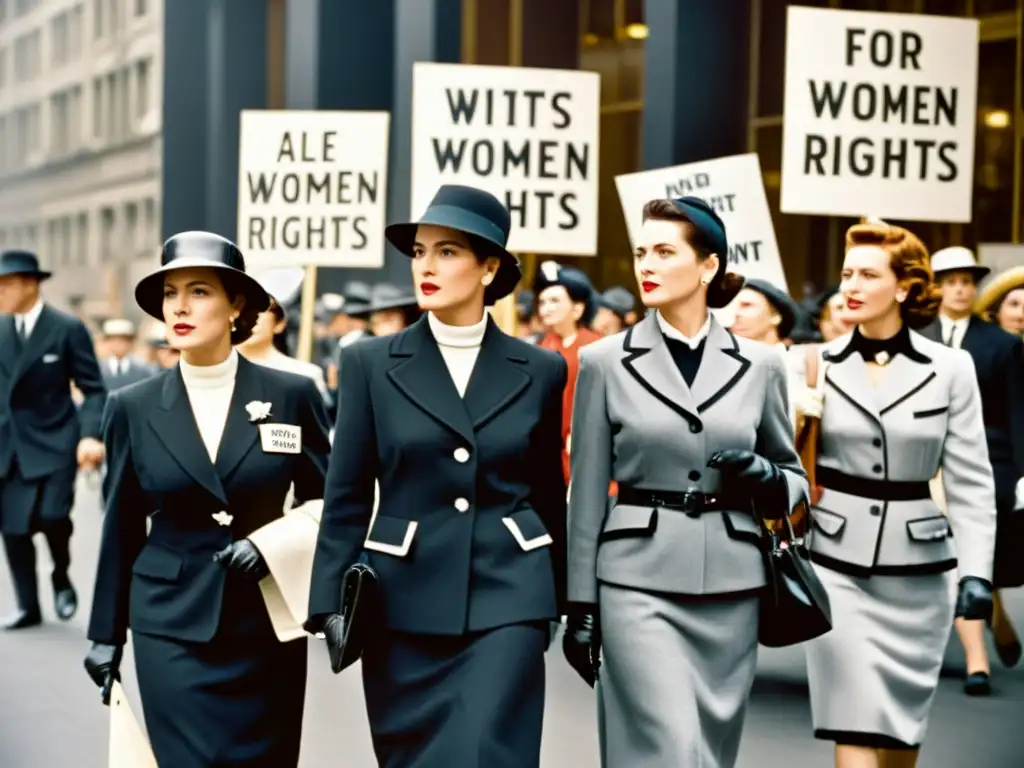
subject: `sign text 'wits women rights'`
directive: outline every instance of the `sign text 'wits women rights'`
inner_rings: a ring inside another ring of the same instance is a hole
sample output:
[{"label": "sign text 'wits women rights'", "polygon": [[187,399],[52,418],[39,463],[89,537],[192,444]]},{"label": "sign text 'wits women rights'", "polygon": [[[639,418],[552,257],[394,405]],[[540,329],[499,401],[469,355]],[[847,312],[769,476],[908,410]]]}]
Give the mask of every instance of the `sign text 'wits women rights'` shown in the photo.
[{"label": "sign text 'wits women rights'", "polygon": [[595,255],[597,244],[599,107],[599,76],[594,73],[559,70],[428,63],[414,64],[411,207],[413,216],[420,216],[441,184],[462,184],[487,190],[504,202],[511,212],[510,251],[570,255]]},{"label": "sign text 'wits women rights'", "polygon": [[278,266],[383,267],[389,116],[387,112],[278,111],[246,111],[241,115],[237,240],[250,266]]},{"label": "sign text 'wits women rights'", "polygon": [[830,10],[790,6],[788,16],[781,206],[783,212],[858,216],[866,213],[896,219],[967,222],[971,217],[976,110],[979,26],[976,20],[918,15]]}]

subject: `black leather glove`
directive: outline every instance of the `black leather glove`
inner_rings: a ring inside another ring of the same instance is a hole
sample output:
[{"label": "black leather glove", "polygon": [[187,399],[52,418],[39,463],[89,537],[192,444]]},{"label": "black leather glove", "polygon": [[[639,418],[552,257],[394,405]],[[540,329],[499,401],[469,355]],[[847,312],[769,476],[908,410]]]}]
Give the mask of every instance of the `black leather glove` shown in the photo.
[{"label": "black leather glove", "polygon": [[993,609],[993,590],[991,582],[976,577],[967,576],[960,580],[955,612],[955,617],[967,620],[978,620],[991,621]]},{"label": "black leather glove", "polygon": [[732,449],[715,452],[706,463],[708,467],[719,471],[723,476],[723,485],[728,485],[734,482],[740,488],[751,495],[758,507],[760,514],[766,519],[784,519],[789,513],[789,498],[788,485],[782,471],[772,462],[750,451]]},{"label": "black leather glove", "polygon": [[599,674],[601,641],[600,632],[600,625],[597,606],[593,604],[576,604],[569,606],[566,629],[563,638],[563,654],[570,665],[590,687],[594,687]]},{"label": "black leather glove", "polygon": [[237,573],[256,583],[270,574],[268,566],[256,547],[247,539],[242,539],[232,543],[214,555],[213,560],[229,570]]},{"label": "black leather glove", "polygon": [[94,643],[84,660],[85,669],[95,684],[101,688],[101,696],[103,704],[109,706],[112,685],[115,680],[120,681],[119,669],[122,656],[122,646],[102,643]]}]

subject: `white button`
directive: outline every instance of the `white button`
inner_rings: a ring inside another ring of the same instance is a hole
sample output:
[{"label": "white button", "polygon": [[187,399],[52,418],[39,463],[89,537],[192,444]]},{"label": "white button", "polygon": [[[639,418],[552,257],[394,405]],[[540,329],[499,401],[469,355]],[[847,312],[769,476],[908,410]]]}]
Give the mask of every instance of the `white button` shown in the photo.
[{"label": "white button", "polygon": [[460,497],[455,500],[454,505],[457,511],[461,513],[466,513],[469,509],[470,505],[467,499]]},{"label": "white button", "polygon": [[458,447],[454,452],[453,456],[456,461],[460,463],[465,463],[470,459],[470,454],[468,450],[462,447]]}]

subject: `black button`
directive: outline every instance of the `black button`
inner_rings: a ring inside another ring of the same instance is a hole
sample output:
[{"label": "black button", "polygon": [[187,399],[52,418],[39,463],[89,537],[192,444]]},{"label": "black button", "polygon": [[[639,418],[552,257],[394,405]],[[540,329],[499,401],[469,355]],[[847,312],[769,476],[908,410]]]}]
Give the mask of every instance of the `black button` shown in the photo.
[{"label": "black button", "polygon": [[699,423],[690,423],[690,431],[695,434],[702,432],[702,425]]},{"label": "black button", "polygon": [[883,469],[883,467],[879,464],[875,464],[872,469],[874,473],[882,473]]},{"label": "black button", "polygon": [[701,472],[694,470],[689,473],[689,479],[692,481],[698,481],[701,477]]},{"label": "black button", "polygon": [[875,447],[881,447],[882,445],[882,440],[879,438],[874,438],[872,441],[872,445]]},{"label": "black button", "polygon": [[881,515],[881,507],[876,505],[870,507],[870,514],[876,516]]}]

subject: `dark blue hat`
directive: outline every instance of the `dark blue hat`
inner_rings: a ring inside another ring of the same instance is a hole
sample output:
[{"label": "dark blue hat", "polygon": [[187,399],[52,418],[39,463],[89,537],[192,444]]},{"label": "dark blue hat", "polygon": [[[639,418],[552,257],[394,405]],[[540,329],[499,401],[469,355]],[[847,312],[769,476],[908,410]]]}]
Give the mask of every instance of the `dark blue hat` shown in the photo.
[{"label": "dark blue hat", "polygon": [[546,289],[552,286],[559,285],[563,286],[571,299],[575,302],[582,302],[585,306],[584,313],[580,320],[581,324],[588,325],[591,320],[596,309],[596,293],[588,276],[578,268],[561,265],[554,261],[545,261],[539,265],[534,284],[534,290],[538,297]]},{"label": "dark blue hat", "polygon": [[522,277],[518,261],[506,248],[511,226],[510,212],[497,198],[485,191],[472,187],[457,185],[442,185],[418,222],[391,224],[385,228],[385,236],[399,251],[411,257],[418,227],[422,224],[450,228],[470,236],[472,245],[478,256],[500,258],[501,262],[494,279],[485,292],[485,302],[490,305],[512,292]]},{"label": "dark blue hat", "polygon": [[161,253],[161,266],[141,280],[135,288],[135,296],[138,306],[148,314],[163,321],[163,300],[165,275],[173,270],[189,268],[213,268],[233,275],[245,298],[246,309],[264,313],[270,306],[270,296],[257,280],[245,272],[244,258],[235,244],[219,235],[202,231],[189,231],[172,236],[164,243]]},{"label": "dark blue hat", "polygon": [[365,305],[354,310],[349,309],[345,310],[346,314],[359,318],[367,317],[375,312],[396,309],[412,308],[417,306],[416,296],[410,290],[404,289],[390,283],[380,283],[373,286],[370,296]]},{"label": "dark blue hat", "polygon": [[33,253],[23,250],[11,250],[0,253],[0,276],[17,275],[22,275],[35,278],[41,281],[51,277],[51,272],[40,270],[37,256]]},{"label": "dark blue hat", "polygon": [[621,318],[634,310],[635,306],[635,298],[629,290],[621,286],[612,286],[601,294],[598,300],[600,306],[609,309]]},{"label": "dark blue hat", "polygon": [[759,279],[747,279],[744,284],[744,288],[749,288],[763,295],[774,310],[779,313],[781,319],[778,329],[778,334],[781,339],[789,338],[797,321],[802,314],[800,307],[790,296],[769,282]]},{"label": "dark blue hat", "polygon": [[341,294],[344,300],[341,310],[343,314],[354,316],[359,314],[368,310],[372,299],[372,290],[368,284],[360,281],[348,281],[343,288]]}]

